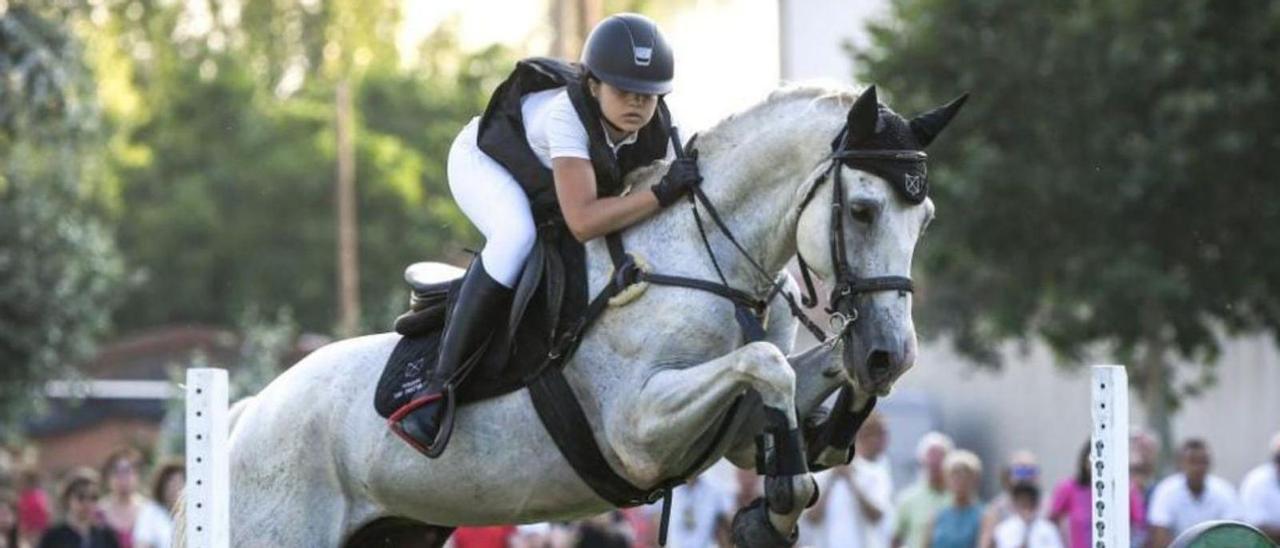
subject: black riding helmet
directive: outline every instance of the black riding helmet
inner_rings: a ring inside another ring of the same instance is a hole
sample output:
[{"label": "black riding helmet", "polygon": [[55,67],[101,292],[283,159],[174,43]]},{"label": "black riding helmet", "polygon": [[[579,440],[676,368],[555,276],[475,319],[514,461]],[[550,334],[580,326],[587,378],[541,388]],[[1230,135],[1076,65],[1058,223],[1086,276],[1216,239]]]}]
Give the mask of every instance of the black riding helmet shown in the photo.
[{"label": "black riding helmet", "polygon": [[665,95],[671,91],[674,67],[672,50],[655,23],[646,17],[636,14],[624,13],[611,16],[600,22],[591,32],[584,45],[581,62],[593,76],[620,89],[635,93],[654,95]]}]

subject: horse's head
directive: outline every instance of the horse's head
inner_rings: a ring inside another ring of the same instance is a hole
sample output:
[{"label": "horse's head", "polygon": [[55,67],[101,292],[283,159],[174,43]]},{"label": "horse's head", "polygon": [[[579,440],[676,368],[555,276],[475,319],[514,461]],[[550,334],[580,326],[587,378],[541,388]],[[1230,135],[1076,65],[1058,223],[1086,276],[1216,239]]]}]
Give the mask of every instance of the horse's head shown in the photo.
[{"label": "horse's head", "polygon": [[908,121],[878,102],[874,86],[861,94],[848,113],[844,129],[832,146],[833,163],[819,167],[811,176],[816,180],[806,196],[797,231],[797,249],[819,276],[832,282],[830,309],[837,324],[845,324],[844,367],[855,386],[864,393],[886,394],[896,379],[914,364],[917,342],[912,316],[910,276],[914,246],[935,212],[928,195],[924,150],[962,106],[965,96]]}]

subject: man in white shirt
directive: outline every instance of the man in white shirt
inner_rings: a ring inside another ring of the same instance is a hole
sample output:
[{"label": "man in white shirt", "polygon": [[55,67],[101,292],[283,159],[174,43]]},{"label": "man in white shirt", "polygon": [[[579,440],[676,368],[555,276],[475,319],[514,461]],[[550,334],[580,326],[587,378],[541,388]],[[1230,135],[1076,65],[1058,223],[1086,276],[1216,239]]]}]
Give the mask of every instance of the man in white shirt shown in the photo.
[{"label": "man in white shirt", "polygon": [[873,413],[866,420],[855,437],[855,457],[850,465],[838,467],[819,474],[818,480],[822,488],[820,500],[806,515],[808,524],[802,524],[802,530],[808,526],[813,534],[807,536],[816,546],[830,548],[889,548],[892,531],[892,496],[893,486],[888,463],[884,455],[887,444],[887,431],[881,414]]},{"label": "man in white shirt", "polygon": [[1151,526],[1151,547],[1156,548],[1166,548],[1174,538],[1189,528],[1204,521],[1226,519],[1240,519],[1241,514],[1235,490],[1229,483],[1218,477],[1209,475],[1210,455],[1207,445],[1200,439],[1192,439],[1183,443],[1179,451],[1179,467],[1181,472],[1166,478],[1157,485],[1152,494],[1148,510],[1148,520]]},{"label": "man in white shirt", "polygon": [[1246,475],[1241,485],[1242,508],[1245,521],[1259,529],[1274,542],[1280,543],[1280,431],[1271,440],[1270,448],[1272,461],[1255,468]]},{"label": "man in white shirt", "polygon": [[997,548],[1063,548],[1062,539],[1059,530],[1047,520],[1039,516],[1040,491],[1033,482],[1017,482],[1008,491],[1010,502],[1010,514],[995,525],[992,534],[991,545]]},{"label": "man in white shirt", "polygon": [[718,521],[732,519],[733,511],[731,507],[732,496],[710,481],[696,476],[686,484],[673,490],[667,545],[674,548],[701,548],[717,545],[716,532]]}]

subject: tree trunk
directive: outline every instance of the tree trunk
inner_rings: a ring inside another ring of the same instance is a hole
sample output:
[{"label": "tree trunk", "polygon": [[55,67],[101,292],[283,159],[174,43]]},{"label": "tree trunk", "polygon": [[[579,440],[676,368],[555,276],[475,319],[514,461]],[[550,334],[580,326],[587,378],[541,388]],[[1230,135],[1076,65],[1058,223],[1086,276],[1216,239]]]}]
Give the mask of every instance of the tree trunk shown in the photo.
[{"label": "tree trunk", "polygon": [[590,32],[594,27],[602,18],[603,7],[602,0],[578,0],[576,17],[577,25],[577,30],[576,51],[573,53],[574,59],[581,55],[581,48]]},{"label": "tree trunk", "polygon": [[1157,477],[1165,475],[1171,468],[1174,443],[1170,402],[1171,378],[1172,373],[1166,360],[1165,345],[1155,338],[1147,344],[1141,362],[1143,383],[1140,389],[1140,397],[1147,411],[1147,423],[1159,440],[1160,448],[1156,465]]},{"label": "tree trunk", "polygon": [[568,19],[567,12],[568,0],[551,0],[548,6],[550,23],[552,32],[549,55],[554,58],[565,58],[567,54],[567,44],[569,40],[567,28]]},{"label": "tree trunk", "polygon": [[356,214],[355,173],[353,142],[352,102],[348,81],[343,79],[338,82],[335,95],[336,127],[336,204],[338,224],[337,253],[339,320],[337,328],[340,337],[354,336],[358,331],[360,320],[360,306],[358,256],[358,231]]},{"label": "tree trunk", "polygon": [[571,60],[577,60],[581,52],[581,47],[594,25],[602,18],[603,8],[602,0],[552,0],[548,6],[552,32],[552,36],[549,54],[553,57]]}]

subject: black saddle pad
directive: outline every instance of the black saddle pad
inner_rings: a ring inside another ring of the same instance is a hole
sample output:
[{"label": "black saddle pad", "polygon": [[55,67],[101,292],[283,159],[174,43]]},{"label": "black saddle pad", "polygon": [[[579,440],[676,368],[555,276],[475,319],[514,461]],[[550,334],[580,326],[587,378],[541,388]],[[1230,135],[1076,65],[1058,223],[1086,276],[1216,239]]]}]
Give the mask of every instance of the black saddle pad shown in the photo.
[{"label": "black saddle pad", "polygon": [[[496,327],[482,357],[457,390],[458,405],[499,396],[525,387],[540,370],[561,330],[575,324],[585,313],[588,300],[584,248],[559,225],[547,225],[540,228],[537,242],[527,261],[516,289],[507,325]],[[397,331],[402,335],[382,372],[375,394],[374,408],[386,419],[410,400],[436,365],[447,311],[452,309],[461,280],[432,287],[430,294],[418,294],[415,300],[427,304],[416,314],[403,316],[396,324]]]}]

